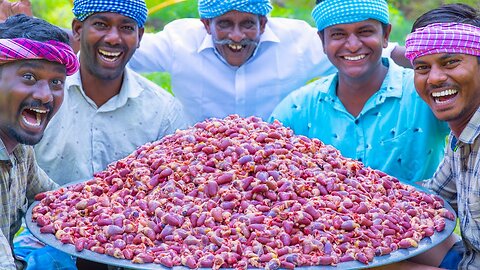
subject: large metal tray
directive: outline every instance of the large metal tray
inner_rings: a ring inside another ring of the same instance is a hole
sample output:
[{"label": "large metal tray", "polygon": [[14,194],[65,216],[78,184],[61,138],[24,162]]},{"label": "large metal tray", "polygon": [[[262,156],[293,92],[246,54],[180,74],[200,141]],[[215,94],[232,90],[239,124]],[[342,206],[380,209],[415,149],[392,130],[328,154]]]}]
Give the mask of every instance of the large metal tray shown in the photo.
[{"label": "large metal tray", "polygon": [[[70,244],[64,244],[57,240],[53,234],[46,234],[40,233],[40,228],[36,223],[32,221],[32,208],[40,202],[36,201],[29,208],[26,215],[26,224],[28,228],[34,236],[46,244],[74,256],[88,260],[105,264],[133,269],[147,270],[170,269],[180,269],[185,270],[189,267],[179,266],[169,268],[162,265],[153,263],[143,264],[137,264],[133,263],[129,260],[123,259],[119,259],[103,254],[96,253],[89,250],[84,250],[80,252],[76,251],[74,246]],[[421,240],[417,248],[399,249],[387,255],[379,256],[375,256],[372,262],[367,265],[357,261],[353,261],[340,263],[335,266],[303,266],[298,268],[304,270],[335,269],[362,269],[386,265],[401,261],[420,254],[443,242],[453,232],[457,222],[445,219],[446,223],[445,229],[441,232],[436,232],[431,237],[427,237]],[[445,207],[455,214],[452,207],[445,200]],[[415,188],[428,193],[425,189],[416,186]],[[68,184],[72,185],[78,182]]]}]

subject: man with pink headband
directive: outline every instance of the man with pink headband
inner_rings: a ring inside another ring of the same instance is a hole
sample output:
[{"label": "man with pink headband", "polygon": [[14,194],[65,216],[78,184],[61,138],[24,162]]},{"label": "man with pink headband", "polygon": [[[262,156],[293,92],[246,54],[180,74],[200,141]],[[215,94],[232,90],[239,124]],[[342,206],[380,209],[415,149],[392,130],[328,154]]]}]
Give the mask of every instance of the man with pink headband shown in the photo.
[{"label": "man with pink headband", "polygon": [[[12,247],[14,235],[20,227],[22,218],[36,194],[42,192],[56,188],[57,184],[53,182],[37,164],[32,146],[41,140],[45,127],[63,102],[65,76],[75,73],[80,65],[69,43],[68,35],[60,29],[42,20],[22,15],[18,15],[9,18],[4,23],[0,23],[0,218],[0,269],[5,270],[24,269],[24,264],[15,258]],[[53,269],[44,264],[45,269]]]},{"label": "man with pink headband", "polygon": [[406,56],[412,63],[415,71],[414,81],[417,92],[429,106],[437,118],[447,122],[451,130],[445,152],[445,157],[433,177],[424,183],[424,186],[444,197],[457,211],[463,243],[465,250],[459,264],[451,267],[457,269],[480,269],[480,126],[480,12],[472,7],[462,4],[451,4],[429,11],[417,19],[406,41]]}]

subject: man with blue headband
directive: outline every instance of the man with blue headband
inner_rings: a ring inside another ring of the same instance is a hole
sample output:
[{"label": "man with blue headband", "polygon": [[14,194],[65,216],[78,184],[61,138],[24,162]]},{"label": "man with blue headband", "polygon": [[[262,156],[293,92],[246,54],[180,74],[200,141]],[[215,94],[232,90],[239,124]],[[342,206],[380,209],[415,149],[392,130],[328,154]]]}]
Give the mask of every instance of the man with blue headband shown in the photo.
[{"label": "man with blue headband", "polygon": [[[256,115],[266,120],[275,106],[291,91],[303,85],[313,78],[332,73],[334,69],[321,49],[321,44],[316,34],[316,30],[303,21],[291,19],[267,17],[272,8],[270,0],[198,0],[198,9],[200,19],[179,19],[170,23],[160,33],[144,35],[140,49],[136,52],[129,64],[133,69],[143,72],[165,71],[171,74],[172,91],[184,105],[188,115],[196,121],[200,121],[210,117],[222,118],[233,113],[243,116]],[[395,46],[391,44],[384,54],[388,56]]]},{"label": "man with blue headband", "polygon": [[[270,121],[276,119],[293,129],[295,133],[317,138],[339,149],[343,155],[363,162],[367,166],[383,171],[405,182],[412,184],[431,177],[442,159],[445,138],[449,131],[446,123],[436,119],[430,109],[416,93],[413,82],[413,70],[400,67],[391,60],[382,57],[382,49],[386,47],[391,29],[389,21],[388,6],[386,0],[319,0],[312,13],[318,28],[318,35],[322,42],[324,52],[337,69],[337,73],[320,79],[305,86],[287,96],[273,111]],[[434,258],[432,265],[438,266],[449,248],[457,241],[453,236],[433,250]]]},{"label": "man with blue headband", "polygon": [[144,31],[144,25],[147,18],[147,9],[144,0],[74,0],[73,5],[74,19],[72,23],[73,38],[80,44],[79,60],[81,65],[79,71],[68,78],[65,84],[65,96],[63,104],[45,132],[44,138],[34,149],[39,166],[53,179],[62,185],[75,181],[90,179],[94,173],[105,169],[107,165],[128,155],[138,147],[148,142],[159,140],[166,135],[187,127],[190,123],[183,111],[182,105],[170,94],[142,76],[125,66],[139,45]]}]

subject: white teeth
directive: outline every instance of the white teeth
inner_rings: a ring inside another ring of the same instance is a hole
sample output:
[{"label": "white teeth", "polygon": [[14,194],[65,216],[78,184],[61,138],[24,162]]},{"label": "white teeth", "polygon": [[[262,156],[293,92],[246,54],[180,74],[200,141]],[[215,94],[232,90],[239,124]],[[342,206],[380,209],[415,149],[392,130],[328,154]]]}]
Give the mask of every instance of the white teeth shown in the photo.
[{"label": "white teeth", "polygon": [[44,114],[48,112],[49,111],[42,109],[33,108],[29,109],[37,113],[41,113]]},{"label": "white teeth", "polygon": [[99,52],[104,55],[110,57],[117,57],[122,53],[118,52],[110,52],[99,49]]},{"label": "white teeth", "polygon": [[366,55],[364,54],[360,54],[362,55],[352,56],[345,56],[343,57],[347,60],[354,61],[360,60],[366,57]]},{"label": "white teeth", "polygon": [[434,92],[433,91],[432,96],[435,98],[447,96],[452,95],[457,93],[458,91],[454,89],[446,89],[448,90],[444,90],[440,92]]},{"label": "white teeth", "polygon": [[37,122],[33,123],[27,120],[28,119],[24,116],[22,116],[24,122],[29,125],[32,126],[36,127],[40,126],[41,122],[41,118],[39,114],[37,114],[36,117],[36,121]]},{"label": "white teeth", "polygon": [[242,45],[234,44],[230,44],[228,45],[231,49],[235,50],[239,50],[242,49]]}]

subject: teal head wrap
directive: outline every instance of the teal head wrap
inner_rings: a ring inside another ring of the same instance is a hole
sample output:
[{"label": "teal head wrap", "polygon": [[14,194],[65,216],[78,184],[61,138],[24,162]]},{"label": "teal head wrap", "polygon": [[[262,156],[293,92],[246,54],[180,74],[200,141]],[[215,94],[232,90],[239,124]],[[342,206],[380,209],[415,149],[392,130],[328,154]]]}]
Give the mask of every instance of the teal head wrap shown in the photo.
[{"label": "teal head wrap", "polygon": [[113,12],[118,13],[127,17],[134,19],[137,23],[139,28],[143,28],[147,18],[147,8],[144,0],[75,0],[73,4],[73,13],[78,20],[83,21],[89,16],[94,13],[101,12]]},{"label": "teal head wrap", "polygon": [[201,18],[214,18],[222,15],[230,11],[234,10],[265,16],[272,10],[272,6],[269,0],[198,0],[198,8],[199,14]]},{"label": "teal head wrap", "polygon": [[385,24],[389,24],[389,19],[388,4],[386,0],[324,0],[315,7],[312,12],[312,16],[316,23],[319,31],[323,30],[328,27],[339,24],[355,23],[369,19],[373,19]]}]

